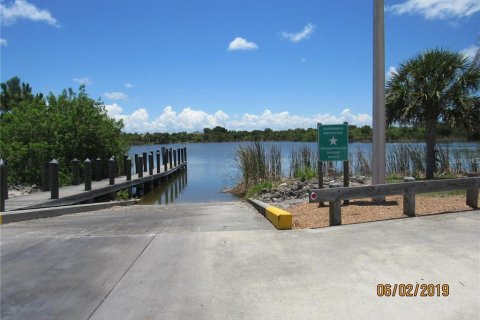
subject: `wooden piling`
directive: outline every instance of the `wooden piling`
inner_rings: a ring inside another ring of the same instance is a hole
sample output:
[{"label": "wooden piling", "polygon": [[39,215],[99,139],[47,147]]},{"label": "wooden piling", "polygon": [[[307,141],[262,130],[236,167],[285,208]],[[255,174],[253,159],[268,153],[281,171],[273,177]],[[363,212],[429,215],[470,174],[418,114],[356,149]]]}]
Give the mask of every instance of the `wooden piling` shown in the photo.
[{"label": "wooden piling", "polygon": [[80,183],[80,162],[78,159],[74,158],[71,162],[72,162],[72,185],[79,185]]},{"label": "wooden piling", "polygon": [[51,199],[58,199],[59,197],[59,182],[58,165],[58,161],[54,158],[49,164],[49,173],[50,183]]},{"label": "wooden piling", "polygon": [[92,167],[91,160],[87,158],[84,162],[84,173],[85,187],[85,191],[87,191],[91,190],[92,174]]}]

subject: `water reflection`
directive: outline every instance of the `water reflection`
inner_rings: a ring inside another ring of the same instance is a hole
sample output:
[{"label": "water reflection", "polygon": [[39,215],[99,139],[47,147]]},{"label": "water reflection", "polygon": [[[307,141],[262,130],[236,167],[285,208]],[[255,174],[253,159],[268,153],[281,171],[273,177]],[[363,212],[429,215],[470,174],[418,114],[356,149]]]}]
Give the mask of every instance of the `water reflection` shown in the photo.
[{"label": "water reflection", "polygon": [[172,204],[177,200],[186,189],[187,185],[187,170],[182,170],[184,171],[179,171],[177,175],[171,176],[169,180],[163,181],[159,185],[143,196],[139,202],[139,204],[146,205],[151,205],[156,204],[160,205],[165,204],[165,205]]}]

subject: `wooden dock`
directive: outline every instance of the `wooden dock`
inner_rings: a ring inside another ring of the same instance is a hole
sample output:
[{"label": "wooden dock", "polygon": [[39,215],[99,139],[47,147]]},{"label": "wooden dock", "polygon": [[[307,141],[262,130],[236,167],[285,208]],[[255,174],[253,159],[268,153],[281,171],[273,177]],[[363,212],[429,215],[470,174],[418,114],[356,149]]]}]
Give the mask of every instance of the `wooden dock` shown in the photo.
[{"label": "wooden dock", "polygon": [[114,186],[109,184],[109,179],[105,179],[98,181],[92,181],[91,190],[85,191],[84,184],[63,187],[59,189],[59,199],[51,199],[51,191],[39,192],[10,198],[5,200],[5,211],[52,207],[69,205],[92,202],[99,197],[111,195],[116,192],[142,185],[146,193],[154,185],[158,184],[176,173],[180,170],[186,169],[187,164],[186,162],[166,171],[162,165],[158,174],[156,167],[153,175],[146,175],[139,178],[137,174],[131,175],[131,180],[127,180],[126,176],[116,177]]}]

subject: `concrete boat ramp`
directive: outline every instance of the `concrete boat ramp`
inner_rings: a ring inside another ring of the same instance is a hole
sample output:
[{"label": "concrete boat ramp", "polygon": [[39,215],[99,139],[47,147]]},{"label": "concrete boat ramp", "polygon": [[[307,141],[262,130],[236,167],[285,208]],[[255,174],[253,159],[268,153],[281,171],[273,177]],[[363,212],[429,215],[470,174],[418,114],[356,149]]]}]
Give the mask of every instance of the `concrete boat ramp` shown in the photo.
[{"label": "concrete boat ramp", "polygon": [[[1,226],[1,319],[404,319],[480,319],[480,211],[475,211],[308,230],[278,231],[247,203],[225,203],[118,207],[97,211],[6,224]],[[433,284],[448,285],[448,296],[404,297],[378,297],[377,289],[379,285]]]}]

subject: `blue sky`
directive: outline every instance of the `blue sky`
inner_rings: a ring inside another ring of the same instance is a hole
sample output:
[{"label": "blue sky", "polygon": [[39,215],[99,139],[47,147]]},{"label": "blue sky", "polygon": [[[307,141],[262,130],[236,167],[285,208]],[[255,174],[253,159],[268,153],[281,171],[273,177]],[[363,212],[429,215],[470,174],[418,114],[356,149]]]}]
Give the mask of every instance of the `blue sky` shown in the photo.
[{"label": "blue sky", "polygon": [[[194,131],[219,125],[232,129],[281,129],[301,127],[314,127],[317,122],[332,123],[346,121],[360,125],[371,123],[372,105],[372,16],[373,1],[278,0],[203,0],[137,1],[89,0],[75,1],[1,0],[1,82],[16,76],[31,84],[35,92],[58,93],[69,86],[77,90],[80,83],[85,83],[89,95],[103,100],[111,116],[125,121],[125,131]],[[480,31],[480,0],[385,0],[386,72],[393,70],[402,62],[423,50],[438,47],[461,51],[471,56],[476,52],[477,37]]]}]

